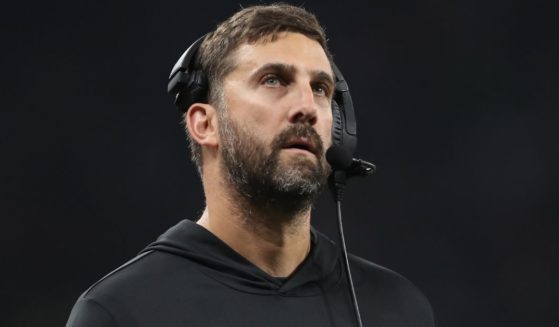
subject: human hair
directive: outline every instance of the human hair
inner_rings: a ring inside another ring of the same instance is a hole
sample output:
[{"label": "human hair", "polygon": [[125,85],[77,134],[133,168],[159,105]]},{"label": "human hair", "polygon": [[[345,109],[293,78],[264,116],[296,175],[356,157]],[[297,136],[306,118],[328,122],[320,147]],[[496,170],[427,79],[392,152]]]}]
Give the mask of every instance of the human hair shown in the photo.
[{"label": "human hair", "polygon": [[[238,47],[244,44],[253,44],[259,42],[273,42],[284,32],[293,32],[302,34],[319,43],[324,50],[328,59],[332,62],[332,56],[328,49],[326,36],[324,31],[314,14],[307,11],[303,8],[283,3],[276,3],[268,5],[257,5],[244,8],[219,24],[213,32],[207,34],[197,54],[196,66],[200,68],[207,76],[209,87],[207,98],[209,103],[215,106],[217,110],[223,110],[225,106],[223,92],[223,79],[234,69],[236,64],[233,53]],[[190,144],[192,160],[196,165],[200,173],[202,172],[201,146],[192,138],[186,129]]]}]

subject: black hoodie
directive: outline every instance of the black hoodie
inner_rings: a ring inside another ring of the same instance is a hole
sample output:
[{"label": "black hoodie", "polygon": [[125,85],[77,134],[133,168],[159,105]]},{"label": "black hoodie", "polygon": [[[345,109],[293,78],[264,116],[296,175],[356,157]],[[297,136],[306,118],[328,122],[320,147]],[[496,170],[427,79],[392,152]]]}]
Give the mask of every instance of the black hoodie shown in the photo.
[{"label": "black hoodie", "polygon": [[[338,248],[333,242],[315,230],[311,231],[312,246],[310,254],[288,279],[279,279],[270,276],[248,261],[204,228],[188,220],[183,220],[165,233],[133,259],[100,280],[81,295],[74,307],[67,323],[67,327],[100,326],[232,326],[249,326],[352,327],[357,326]],[[389,270],[355,256],[350,256],[350,262],[363,322],[363,326],[380,327],[430,327],[435,325],[429,302],[408,280]]]}]

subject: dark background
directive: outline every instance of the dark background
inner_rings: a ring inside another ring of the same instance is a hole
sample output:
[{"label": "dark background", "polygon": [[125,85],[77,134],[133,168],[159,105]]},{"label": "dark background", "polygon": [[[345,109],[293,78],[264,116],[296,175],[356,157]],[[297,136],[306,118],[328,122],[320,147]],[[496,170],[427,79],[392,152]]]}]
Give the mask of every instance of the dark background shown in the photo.
[{"label": "dark background", "polygon": [[[350,251],[397,271],[413,281],[429,297],[441,326],[558,326],[558,282],[559,152],[557,147],[559,114],[558,25],[553,1],[421,1],[383,0],[370,2],[344,1],[307,1],[304,6],[315,13],[326,28],[336,61],[349,81],[358,116],[359,156],[375,162],[379,167],[377,175],[350,183],[343,208]],[[29,2],[2,6],[2,42],[0,213],[2,225],[1,284],[2,326],[63,326],[76,298],[93,282],[130,258],[170,226],[185,218],[195,219],[203,207],[202,187],[191,163],[179,117],[165,92],[168,73],[183,50],[193,41],[249,1],[180,1],[117,2],[101,1]],[[323,194],[314,213],[314,224],[335,238],[334,207],[328,194]]]}]

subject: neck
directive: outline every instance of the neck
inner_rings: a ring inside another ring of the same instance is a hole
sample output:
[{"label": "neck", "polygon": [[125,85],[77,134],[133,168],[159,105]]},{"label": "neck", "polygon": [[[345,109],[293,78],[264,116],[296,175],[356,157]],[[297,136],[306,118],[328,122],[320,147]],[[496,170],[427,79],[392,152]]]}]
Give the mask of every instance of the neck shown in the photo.
[{"label": "neck", "polygon": [[310,249],[310,208],[292,213],[285,213],[281,211],[254,205],[222,183],[216,183],[205,179],[204,184],[207,206],[197,223],[204,227],[249,261],[271,276],[276,277],[287,277],[295,270],[306,257]]}]

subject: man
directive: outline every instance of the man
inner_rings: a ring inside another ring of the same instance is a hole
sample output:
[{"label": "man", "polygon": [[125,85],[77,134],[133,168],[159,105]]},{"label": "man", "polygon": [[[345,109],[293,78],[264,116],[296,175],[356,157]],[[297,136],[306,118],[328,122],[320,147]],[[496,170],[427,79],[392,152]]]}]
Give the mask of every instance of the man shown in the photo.
[{"label": "man", "polygon": [[[245,8],[221,24],[205,38],[197,54],[200,67],[208,77],[209,89],[206,100],[190,104],[184,116],[193,156],[201,175],[207,206],[196,223],[185,220],[169,230],[137,257],[99,281],[84,293],[73,308],[67,326],[357,326],[338,247],[310,226],[311,204],[322,188],[331,170],[325,159],[325,151],[331,144],[332,113],[331,104],[334,87],[334,77],[323,31],[313,15],[300,8],[279,4]],[[428,302],[412,284],[397,274],[357,257],[350,259],[364,326],[433,326],[433,316]]]}]

